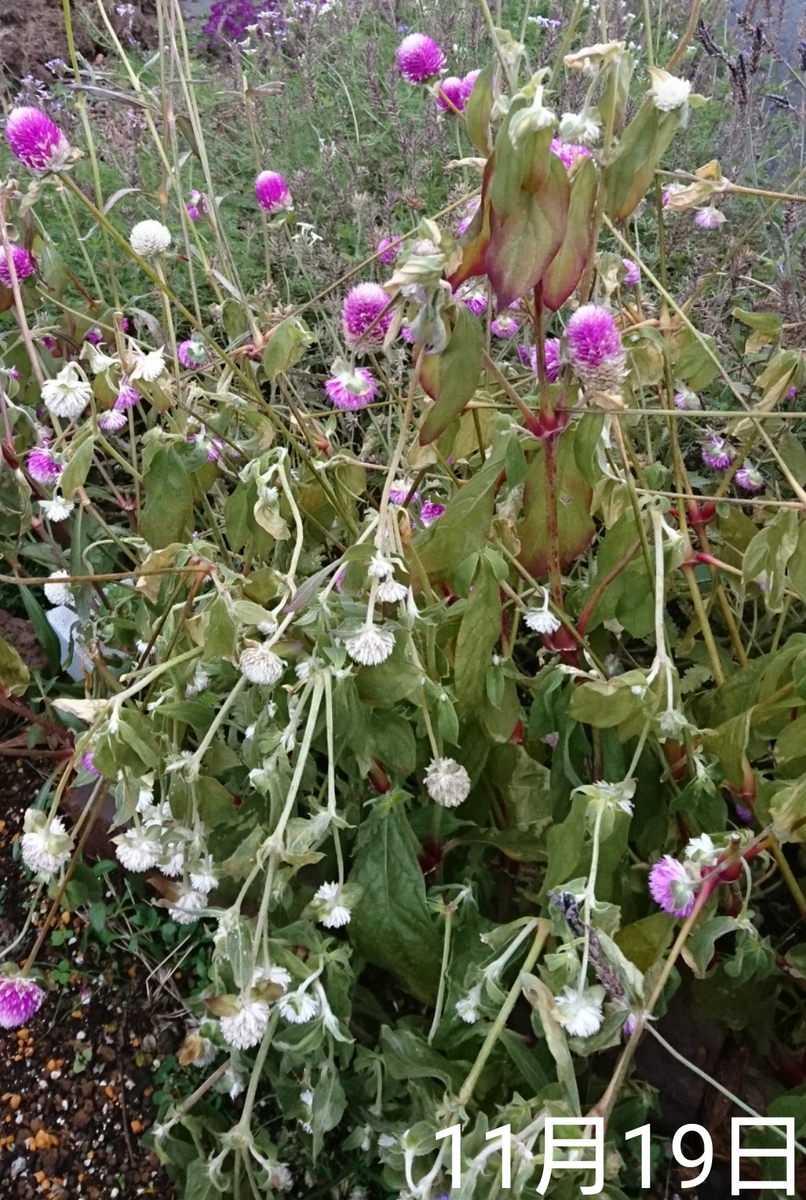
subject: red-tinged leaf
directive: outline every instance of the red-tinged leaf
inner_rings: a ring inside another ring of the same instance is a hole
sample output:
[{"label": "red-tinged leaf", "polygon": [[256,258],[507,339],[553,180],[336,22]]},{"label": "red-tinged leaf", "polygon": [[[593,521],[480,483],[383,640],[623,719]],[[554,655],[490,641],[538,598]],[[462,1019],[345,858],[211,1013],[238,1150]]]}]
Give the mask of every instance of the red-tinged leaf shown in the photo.
[{"label": "red-tinged leaf", "polygon": [[591,246],[593,219],[597,193],[597,173],[592,158],[583,158],[572,178],[567,230],[562,246],[545,273],[543,280],[543,301],[549,310],[557,312],[576,288],[592,250]]},{"label": "red-tinged leaf", "polygon": [[[560,561],[562,568],[570,565],[584,552],[594,536],[595,527],[590,515],[592,488],[586,481],[575,461],[574,444],[576,429],[572,427],[565,430],[557,441],[557,520]],[[523,518],[516,531],[521,545],[519,558],[531,575],[537,578],[544,577],[548,574],[548,528],[546,518],[546,488],[545,445],[540,443],[529,465],[524,483]]]},{"label": "red-tinged leaf", "polygon": [[480,154],[489,155],[492,148],[490,130],[490,118],[494,100],[493,83],[496,63],[494,59],[481,72],[477,78],[465,106],[465,120],[467,133],[471,141]]},{"label": "red-tinged leaf", "polygon": [[606,194],[606,211],[612,220],[624,221],[635,209],[643,198],[654,176],[655,170],[681,122],[682,117],[680,108],[662,114],[648,99],[625,130],[613,159],[604,172],[603,183]]},{"label": "red-tinged leaf", "polygon": [[509,135],[510,123],[514,115],[526,106],[525,100],[513,104],[508,115],[497,136],[495,147],[495,169],[491,178],[489,188],[491,206],[500,219],[505,220],[515,211],[522,190],[535,194],[547,184],[552,166],[551,145],[553,131],[551,127],[522,135],[514,147]]},{"label": "red-tinged leaf", "polygon": [[549,178],[545,186],[536,194],[521,192],[516,208],[504,222],[493,212],[490,219],[491,236],[485,260],[486,271],[495,292],[499,308],[504,308],[530,291],[540,280],[562,245],[567,228],[570,187],[566,170],[558,156],[550,156],[552,160]]},{"label": "red-tinged leaf", "polygon": [[475,393],[481,372],[484,340],[481,324],[464,304],[457,306],[456,323],[447,347],[441,355],[424,356],[422,365],[428,367],[428,386],[421,375],[424,389],[437,401],[428,413],[420,432],[420,443],[426,445],[435,441],[462,410]]},{"label": "red-tinged leaf", "polygon": [[488,161],[484,170],[480,205],[467,232],[468,239],[463,248],[463,257],[460,266],[448,280],[454,292],[467,279],[485,274],[485,259],[490,237],[490,220],[489,183],[494,167],[494,154]]}]

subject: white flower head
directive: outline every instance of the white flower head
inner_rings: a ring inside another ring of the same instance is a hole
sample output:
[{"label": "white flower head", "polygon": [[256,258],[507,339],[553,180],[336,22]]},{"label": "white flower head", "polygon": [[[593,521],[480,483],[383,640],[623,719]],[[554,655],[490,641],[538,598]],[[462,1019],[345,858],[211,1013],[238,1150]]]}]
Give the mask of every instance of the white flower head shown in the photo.
[{"label": "white flower head", "polygon": [[44,593],[49,603],[55,606],[72,604],[72,592],[69,586],[58,581],[69,577],[69,572],[65,570],[58,570],[50,574],[43,587]]},{"label": "white flower head", "polygon": [[219,881],[211,858],[208,854],[198,862],[190,866],[189,876],[192,887],[205,895],[215,889]]},{"label": "white flower head", "polygon": [[59,523],[64,521],[70,516],[74,509],[75,505],[73,501],[68,501],[55,493],[51,500],[41,500],[38,502],[44,516],[53,523]]},{"label": "white flower head", "polygon": [[49,878],[58,872],[70,859],[73,847],[72,841],[60,817],[56,816],[49,820],[43,811],[29,808],[24,815],[24,831],[21,841],[21,851],[23,860],[26,866],[37,874]]},{"label": "white flower head", "polygon": [[482,988],[482,984],[477,984],[465,995],[458,1000],[455,1005],[455,1009],[459,1017],[465,1022],[469,1024],[473,1024],[479,1019]]},{"label": "white flower head", "polygon": [[471,781],[466,769],[450,757],[438,757],[430,763],[425,776],[425,786],[431,798],[444,807],[453,808],[464,802],[471,791]]},{"label": "white flower head", "polygon": [[162,856],[158,864],[162,874],[170,878],[177,878],[183,874],[185,859],[184,846],[181,841],[170,840],[164,847]]},{"label": "white flower head", "polygon": [[360,632],[345,639],[344,644],[347,652],[353,660],[364,666],[371,666],[378,665],[386,660],[393,652],[395,643],[394,635],[390,630],[377,628],[373,625],[367,625]]},{"label": "white flower head", "polygon": [[172,236],[167,227],[157,220],[149,219],[137,223],[131,230],[129,239],[132,249],[143,258],[147,258],[155,256],[166,251],[171,243]]},{"label": "white flower head", "polygon": [[320,886],[314,897],[314,902],[319,902],[319,910],[324,914],[317,918],[326,928],[339,928],[349,923],[352,915],[350,906],[345,902],[344,889],[338,882],[327,882]]},{"label": "white flower head", "polygon": [[261,1043],[269,1023],[269,1005],[263,1000],[242,1000],[240,1010],[236,1015],[220,1017],[220,1027],[222,1036],[227,1043],[236,1049],[247,1050]]},{"label": "white flower head", "polygon": [[565,987],[562,996],[555,997],[554,1015],[569,1035],[586,1038],[596,1033],[601,1026],[603,1020],[602,1003],[605,997],[605,990],[600,984],[585,988],[581,993],[577,988]]},{"label": "white flower head", "polygon": [[52,415],[69,420],[79,417],[90,402],[92,394],[92,388],[75,363],[69,362],[61,369],[54,379],[45,381],[41,390],[42,399],[47,409]]},{"label": "white flower head", "polygon": [[245,647],[240,656],[238,665],[241,672],[249,682],[255,683],[263,686],[271,686],[277,683],[282,676],[286,665],[283,659],[272,651],[268,643],[254,644]]},{"label": "white flower head", "polygon": [[168,910],[172,918],[179,924],[191,924],[198,920],[201,912],[207,905],[207,897],[202,893],[192,888],[179,884],[176,889],[176,898],[168,904]]},{"label": "white flower head", "polygon": [[315,998],[301,990],[282,996],[278,1002],[278,1008],[282,1016],[292,1024],[305,1024],[315,1017],[318,1011],[318,1004]]},{"label": "white flower head", "polygon": [[561,139],[565,142],[572,143],[580,143],[584,145],[594,145],[599,141],[602,126],[601,122],[595,114],[585,109],[580,113],[564,113],[561,118],[559,129]]},{"label": "white flower head", "polygon": [[164,347],[144,353],[138,346],[132,346],[132,355],[134,364],[129,374],[130,381],[141,380],[147,383],[155,382],[165,371]]},{"label": "white flower head", "polygon": [[257,967],[253,973],[250,987],[254,989],[265,983],[273,984],[284,989],[288,989],[292,978],[290,972],[285,968],[276,964],[270,964],[266,966]]},{"label": "white flower head", "polygon": [[141,872],[152,869],[157,863],[162,853],[159,841],[149,836],[145,829],[133,828],[111,839],[116,845],[116,856],[124,868],[133,872]]},{"label": "white flower head", "polygon": [[302,1091],[299,1098],[306,1111],[305,1118],[298,1118],[298,1121],[304,1131],[309,1134],[314,1133],[311,1122],[312,1112],[312,1106],[314,1095],[312,1090],[309,1088]]},{"label": "white flower head", "polygon": [[653,85],[650,91],[655,107],[662,112],[670,112],[687,104],[692,89],[689,81],[676,77],[661,69],[650,67],[649,71],[653,81]]},{"label": "white flower head", "polygon": [[378,551],[375,552],[368,565],[367,572],[370,578],[384,579],[393,575],[394,569],[394,563]]},{"label": "white flower head", "polygon": [[542,635],[551,636],[561,628],[561,622],[549,609],[550,594],[548,590],[544,590],[544,602],[542,608],[528,608],[523,621],[532,632]]},{"label": "white flower head", "polygon": [[711,865],[715,863],[719,856],[720,851],[715,846],[711,837],[707,834],[703,834],[688,841],[684,851],[685,857],[701,865]]},{"label": "white flower head", "polygon": [[391,578],[387,578],[378,585],[376,595],[378,600],[383,603],[399,603],[407,598],[409,590],[407,586]]},{"label": "white flower head", "polygon": [[289,1191],[293,1186],[293,1177],[287,1165],[282,1163],[275,1163],[269,1175],[268,1186],[271,1190],[284,1191]]}]

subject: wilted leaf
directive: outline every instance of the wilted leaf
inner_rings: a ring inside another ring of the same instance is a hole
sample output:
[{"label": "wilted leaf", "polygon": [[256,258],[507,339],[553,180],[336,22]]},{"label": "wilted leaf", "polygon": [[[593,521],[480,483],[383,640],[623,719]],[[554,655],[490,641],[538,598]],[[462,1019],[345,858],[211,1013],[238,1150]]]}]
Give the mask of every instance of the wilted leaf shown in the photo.
[{"label": "wilted leaf", "polygon": [[576,169],[571,183],[567,228],[561,247],[547,269],[542,282],[544,304],[551,311],[558,311],[571,295],[579,282],[592,249],[593,216],[597,192],[597,173],[592,158],[583,158]]}]

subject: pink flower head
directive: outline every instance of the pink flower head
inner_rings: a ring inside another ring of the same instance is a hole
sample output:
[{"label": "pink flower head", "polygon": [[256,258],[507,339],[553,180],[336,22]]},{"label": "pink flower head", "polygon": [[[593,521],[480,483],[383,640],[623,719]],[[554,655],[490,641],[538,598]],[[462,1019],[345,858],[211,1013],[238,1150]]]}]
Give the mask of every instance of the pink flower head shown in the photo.
[{"label": "pink flower head", "polygon": [[457,292],[457,296],[474,315],[480,316],[487,311],[488,303],[487,292],[481,289],[467,285],[463,285]]},{"label": "pink flower head", "polygon": [[60,477],[62,469],[46,447],[38,447],[28,454],[26,462],[27,469],[32,479],[39,484],[52,484]]},{"label": "pink flower head", "polygon": [[626,258],[622,260],[625,268],[624,286],[629,287],[634,287],[639,285],[641,276],[640,270],[636,263],[631,260]]},{"label": "pink flower head", "polygon": [[335,367],[333,376],[325,382],[325,390],[328,398],[335,407],[344,410],[356,410],[364,408],[372,402],[377,390],[377,385],[370,371],[364,368],[358,368],[352,371],[348,368]]},{"label": "pink flower head", "polygon": [[582,157],[590,157],[590,152],[584,145],[572,143],[564,143],[560,138],[553,138],[549,149],[559,157],[568,171],[570,171]]},{"label": "pink flower head", "polygon": [[177,356],[184,367],[190,370],[199,370],[208,362],[208,355],[205,347],[193,339],[186,339],[177,345]]},{"label": "pink flower head", "polygon": [[101,414],[98,418],[98,425],[103,431],[112,433],[119,432],[127,423],[127,418],[124,412],[115,407]]},{"label": "pink flower head", "polygon": [[480,198],[474,198],[467,203],[466,210],[466,214],[457,227],[457,236],[460,237],[466,232],[475,216],[480,204]]},{"label": "pink flower head", "polygon": [[451,112],[455,110],[460,112],[464,110],[466,97],[463,80],[454,76],[450,76],[441,81],[437,98],[437,102],[442,111]]},{"label": "pink flower head", "polygon": [[389,302],[389,298],[378,283],[360,283],[350,290],[344,300],[342,310],[342,321],[345,338],[351,349],[355,349],[360,343],[367,349],[380,349],[392,320],[391,310],[381,317]]},{"label": "pink flower head", "polygon": [[423,525],[427,526],[441,517],[445,511],[445,505],[434,502],[426,502],[422,504],[420,511],[420,519]]},{"label": "pink flower head", "polygon": [[626,358],[619,331],[612,313],[603,306],[588,304],[579,308],[570,318],[566,328],[571,366],[586,388],[595,391],[608,391],[617,387],[624,377]]},{"label": "pink flower head", "polygon": [[465,105],[471,94],[477,78],[480,74],[480,68],[470,72],[462,79],[461,84],[463,95],[463,101]]},{"label": "pink flower head", "polygon": [[513,336],[519,328],[517,320],[509,313],[504,313],[491,322],[491,331],[495,337],[507,338]]},{"label": "pink flower head", "polygon": [[45,997],[45,993],[33,980],[20,976],[13,978],[5,977],[0,980],[0,1028],[9,1029],[24,1026],[39,1009]]},{"label": "pink flower head", "polygon": [[193,222],[198,222],[200,218],[200,214],[197,206],[192,204],[186,204],[186,211],[189,219]]},{"label": "pink flower head", "polygon": [[13,109],[6,123],[6,137],[13,154],[31,171],[44,172],[63,166],[71,148],[65,136],[44,111],[33,107],[22,107]]},{"label": "pink flower head", "polygon": [[703,444],[701,452],[703,462],[709,467],[716,470],[727,470],[733,462],[733,453],[725,438],[715,435]]},{"label": "pink flower head", "polygon": [[257,176],[255,183],[255,192],[258,203],[266,212],[273,214],[292,207],[292,196],[284,179],[278,172],[264,171]]},{"label": "pink flower head", "polygon": [[735,478],[738,485],[743,489],[747,491],[754,492],[761,490],[765,484],[764,477],[758,469],[752,466],[745,465],[736,472]]},{"label": "pink flower head", "polygon": [[[34,273],[34,265],[31,258],[24,248],[11,242],[10,252],[18,282]],[[8,258],[4,250],[0,246],[0,279],[7,287],[11,287],[11,277]]]},{"label": "pink flower head", "polygon": [[103,340],[103,334],[98,326],[94,326],[89,329],[85,335],[85,340],[94,345],[99,345]]},{"label": "pink flower head", "polygon": [[420,84],[439,74],[445,65],[445,57],[436,42],[428,36],[420,33],[408,34],[396,51],[397,62],[404,79],[411,84]]},{"label": "pink flower head", "polygon": [[[552,384],[557,381],[561,365],[560,360],[560,340],[556,338],[548,338],[545,342],[545,354],[547,381]],[[527,353],[526,346],[519,345],[518,349],[519,355],[524,366],[529,367],[537,374],[537,352],[534,346]]]},{"label": "pink flower head", "polygon": [[790,399],[795,397],[797,394],[797,386],[793,386],[787,391],[786,398]]},{"label": "pink flower head", "polygon": [[[411,485],[406,479],[396,479],[392,484],[389,494],[389,498],[392,503],[402,506],[409,495],[411,489]],[[412,496],[412,501],[419,501],[419,494],[415,491]]]},{"label": "pink flower head", "polygon": [[140,398],[139,394],[135,388],[128,384],[123,384],[120,389],[114,405],[115,408],[119,410],[132,408],[136,405]]},{"label": "pink flower head", "polygon": [[724,224],[726,219],[722,213],[711,205],[707,207],[698,209],[694,218],[694,222],[697,227],[707,230],[712,230]]},{"label": "pink flower head", "polygon": [[394,239],[383,237],[378,241],[377,250],[380,252],[379,261],[387,264],[393,263],[399,251],[399,246],[393,246]]},{"label": "pink flower head", "polygon": [[671,915],[683,918],[691,913],[695,900],[695,892],[693,882],[684,865],[670,855],[664,855],[651,869],[649,876],[649,890],[655,902]]}]

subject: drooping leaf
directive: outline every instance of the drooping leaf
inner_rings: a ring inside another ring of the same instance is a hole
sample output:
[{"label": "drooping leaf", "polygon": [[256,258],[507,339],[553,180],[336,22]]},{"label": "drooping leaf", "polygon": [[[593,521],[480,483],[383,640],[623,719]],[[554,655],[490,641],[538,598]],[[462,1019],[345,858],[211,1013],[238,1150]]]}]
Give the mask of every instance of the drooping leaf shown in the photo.
[{"label": "drooping leaf", "polygon": [[469,278],[484,274],[486,253],[490,238],[490,215],[489,184],[494,168],[494,153],[488,160],[484,170],[480,205],[466,233],[467,240],[463,246],[462,260],[457,270],[448,279],[453,291]]},{"label": "drooping leaf", "polygon": [[153,548],[158,549],[168,546],[171,542],[183,542],[189,532],[192,515],[192,489],[188,475],[176,451],[169,446],[159,448],[150,460],[144,479],[146,502],[140,523],[139,533]]},{"label": "drooping leaf", "polygon": [[487,558],[481,555],[464,611],[457,641],[455,664],[455,684],[459,709],[470,713],[481,704],[485,689],[485,681],[493,650],[499,639],[501,631],[501,605],[499,584]]},{"label": "drooping leaf", "polygon": [[24,693],[30,679],[29,670],[22,660],[17,650],[0,636],[0,685],[13,695],[20,695]]},{"label": "drooping leaf", "polygon": [[92,463],[94,447],[94,443],[92,437],[87,437],[75,450],[61,477],[61,489],[65,499],[72,500],[77,489],[85,483],[88,474]]},{"label": "drooping leaf", "polygon": [[662,113],[656,108],[653,101],[648,98],[623,133],[617,150],[604,173],[603,183],[606,198],[605,209],[613,221],[623,221],[633,212],[647,191],[662,156],[669,145],[681,121],[681,109]]},{"label": "drooping leaf", "polygon": [[[562,567],[570,564],[586,549],[595,534],[595,527],[590,515],[592,488],[583,477],[576,464],[574,453],[575,428],[566,429],[556,442],[557,460],[557,519],[560,560]],[[520,560],[534,577],[546,576],[548,569],[548,528],[546,520],[546,488],[545,447],[541,443],[536,449],[525,480],[523,505],[524,517],[517,530],[521,545]]]},{"label": "drooping leaf", "polygon": [[263,367],[268,379],[273,383],[281,373],[286,372],[299,361],[309,346],[316,340],[303,321],[296,317],[289,317],[284,320],[272,331],[263,354]]},{"label": "drooping leaf", "polygon": [[438,438],[473,396],[478,386],[482,365],[484,338],[481,324],[463,303],[457,306],[456,323],[445,351],[440,356],[425,356],[424,361],[436,358],[436,370],[432,377],[432,388],[426,389],[436,402],[428,412],[420,432],[420,443],[426,446]]},{"label": "drooping leaf", "polygon": [[490,117],[494,101],[493,82],[497,62],[493,60],[482,69],[475,82],[465,106],[465,124],[467,135],[480,154],[488,156],[492,148],[490,136]]},{"label": "drooping leaf", "polygon": [[491,235],[485,259],[486,269],[500,308],[504,308],[531,290],[540,280],[562,245],[567,229],[570,187],[565,167],[556,155],[548,155],[551,160],[548,179],[538,192],[521,191],[508,217],[502,219],[494,209],[491,213],[490,224]]},{"label": "drooping leaf", "polygon": [[571,185],[567,229],[561,247],[549,266],[543,278],[543,302],[550,311],[558,311],[571,295],[579,282],[592,249],[591,242],[598,181],[596,169],[591,158],[583,158],[575,170]]}]

